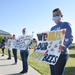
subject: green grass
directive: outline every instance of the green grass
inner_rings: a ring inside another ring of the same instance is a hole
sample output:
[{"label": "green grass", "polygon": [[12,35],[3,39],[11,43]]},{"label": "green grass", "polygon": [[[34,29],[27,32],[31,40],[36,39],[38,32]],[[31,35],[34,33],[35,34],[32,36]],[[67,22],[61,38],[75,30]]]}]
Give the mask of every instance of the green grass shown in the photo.
[{"label": "green grass", "polygon": [[65,74],[63,75],[75,75],[75,49],[71,49],[73,50],[70,50],[70,54],[69,59],[66,65]]},{"label": "green grass", "polygon": [[[41,62],[40,62],[29,57],[28,61],[30,66],[31,66],[43,75],[50,75],[49,65],[45,63]],[[65,74],[63,75],[75,75],[75,49],[71,49],[70,52],[69,60],[68,61],[66,65]],[[18,51],[18,58],[21,59],[19,49]],[[5,54],[8,54],[7,50],[5,50]],[[31,49],[30,52],[30,54],[34,51]],[[1,54],[1,49],[0,52]]]}]

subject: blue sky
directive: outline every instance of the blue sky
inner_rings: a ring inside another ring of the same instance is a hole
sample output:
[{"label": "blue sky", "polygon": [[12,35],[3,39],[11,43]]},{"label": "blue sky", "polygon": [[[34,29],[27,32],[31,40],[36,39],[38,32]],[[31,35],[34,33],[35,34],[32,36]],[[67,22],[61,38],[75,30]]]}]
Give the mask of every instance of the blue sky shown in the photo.
[{"label": "blue sky", "polygon": [[[52,10],[56,8],[60,8],[61,9],[64,16],[63,19],[63,21],[67,21],[67,22],[71,23],[72,27],[73,35],[75,37],[75,29],[74,27],[75,23],[74,19],[75,21],[75,9],[74,11],[75,4],[75,0],[0,0],[0,29],[3,30],[4,30],[11,33],[12,34],[16,34],[16,36],[18,36],[22,34],[21,31],[25,26],[27,29],[27,34],[32,34],[33,30],[34,32],[34,37],[36,37],[36,33],[41,32],[49,31],[51,27],[55,25],[55,24],[52,20]],[[75,38],[74,41],[75,43]]]}]

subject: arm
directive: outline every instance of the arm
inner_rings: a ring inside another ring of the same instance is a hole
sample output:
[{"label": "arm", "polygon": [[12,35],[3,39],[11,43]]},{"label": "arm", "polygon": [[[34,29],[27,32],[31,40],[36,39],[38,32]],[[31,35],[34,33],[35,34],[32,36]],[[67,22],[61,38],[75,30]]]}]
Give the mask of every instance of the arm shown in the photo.
[{"label": "arm", "polygon": [[73,41],[72,30],[69,23],[68,22],[65,26],[66,30],[65,38],[63,43],[64,44],[59,46],[59,50],[63,51],[64,50],[69,47],[69,46],[72,42]]},{"label": "arm", "polygon": [[68,24],[66,26],[66,32],[64,42],[63,44],[67,49],[72,42],[73,41],[72,30],[70,26],[72,25]]}]

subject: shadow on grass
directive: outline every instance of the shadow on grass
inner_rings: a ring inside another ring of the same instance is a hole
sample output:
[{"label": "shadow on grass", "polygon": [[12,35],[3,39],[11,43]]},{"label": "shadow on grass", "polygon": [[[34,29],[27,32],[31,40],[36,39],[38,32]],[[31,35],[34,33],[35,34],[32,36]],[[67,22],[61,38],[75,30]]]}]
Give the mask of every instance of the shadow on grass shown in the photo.
[{"label": "shadow on grass", "polygon": [[75,67],[66,67],[64,75],[75,75]]},{"label": "shadow on grass", "polygon": [[75,54],[70,54],[69,56],[73,58],[75,58]]}]

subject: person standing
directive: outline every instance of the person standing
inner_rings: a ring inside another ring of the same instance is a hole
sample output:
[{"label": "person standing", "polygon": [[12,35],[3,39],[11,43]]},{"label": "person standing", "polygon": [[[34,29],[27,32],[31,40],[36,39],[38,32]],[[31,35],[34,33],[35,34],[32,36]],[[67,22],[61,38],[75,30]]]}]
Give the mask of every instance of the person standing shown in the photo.
[{"label": "person standing", "polygon": [[[23,69],[20,73],[21,74],[27,73],[28,71],[28,59],[29,51],[27,47],[26,50],[20,50],[20,54],[21,56]],[[22,33],[25,37],[26,35],[26,29],[25,27],[22,31]],[[31,46],[31,43],[30,44]]]},{"label": "person standing", "polygon": [[[9,48],[8,49],[8,58],[6,59],[10,60],[11,58],[11,50],[13,49]],[[7,43],[8,43],[10,47],[11,44],[11,40],[13,38],[8,39]]]},{"label": "person standing", "polygon": [[62,22],[62,19],[63,15],[60,9],[58,8],[57,8],[53,10],[53,21],[57,24],[51,28],[51,31],[55,30],[66,29],[66,32],[64,40],[63,45],[60,45],[59,48],[61,51],[60,57],[59,58],[56,64],[54,65],[50,65],[51,73],[51,75],[63,75],[64,74],[65,66],[69,56],[69,53],[68,48],[70,44],[71,44],[73,40],[72,31],[70,23],[66,22]]},{"label": "person standing", "polygon": [[4,52],[5,46],[5,41],[6,40],[2,39],[1,47],[2,49],[2,56],[4,56]]},{"label": "person standing", "polygon": [[[12,50],[15,62],[15,63],[12,65],[17,64],[17,50],[14,46],[12,49]],[[16,38],[15,34],[13,34],[12,41],[14,43],[16,43]]]}]

